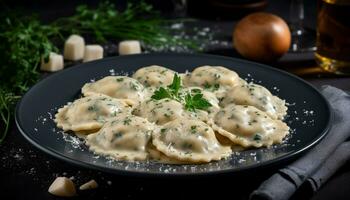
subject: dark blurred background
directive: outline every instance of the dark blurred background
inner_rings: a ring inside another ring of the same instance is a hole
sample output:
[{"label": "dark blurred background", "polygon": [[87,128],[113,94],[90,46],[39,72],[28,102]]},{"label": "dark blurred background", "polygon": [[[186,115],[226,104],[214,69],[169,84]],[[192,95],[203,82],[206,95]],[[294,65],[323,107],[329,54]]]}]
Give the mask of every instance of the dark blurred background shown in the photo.
[{"label": "dark blurred background", "polygon": [[[208,0],[166,0],[146,0],[144,1],[151,4],[164,15],[170,17],[174,17],[181,16],[186,13],[185,16],[210,20],[231,20],[238,19],[251,12],[258,11],[264,11],[271,12],[280,16],[288,22],[289,12],[290,0]],[[37,13],[43,20],[48,21],[53,20],[57,17],[66,16],[73,14],[76,6],[82,4],[86,4],[92,7],[96,7],[100,1],[98,0],[64,0],[58,1],[36,0],[31,1],[21,0],[2,0],[0,2],[1,10],[15,10],[25,14],[30,14]],[[316,1],[303,1],[306,8],[305,13],[305,25],[311,27],[315,27],[316,19]],[[127,0],[110,0],[109,2],[115,3],[119,9],[123,9],[126,5]],[[187,8],[183,9],[184,1]],[[138,2],[137,0],[133,0],[130,2]]]}]

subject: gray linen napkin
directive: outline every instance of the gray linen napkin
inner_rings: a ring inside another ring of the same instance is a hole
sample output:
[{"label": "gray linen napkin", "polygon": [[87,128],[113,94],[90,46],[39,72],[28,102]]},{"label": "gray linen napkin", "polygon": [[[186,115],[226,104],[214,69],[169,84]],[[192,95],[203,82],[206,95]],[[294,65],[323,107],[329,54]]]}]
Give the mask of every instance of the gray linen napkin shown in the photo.
[{"label": "gray linen napkin", "polygon": [[309,185],[312,191],[309,191],[313,193],[317,191],[336,171],[348,161],[350,160],[350,141],[342,143],[335,151],[334,151],[320,168],[313,174],[308,178],[304,184]]},{"label": "gray linen napkin", "polygon": [[[334,172],[324,170],[328,167],[326,166],[322,168],[321,166],[330,162],[326,162],[326,161],[339,145],[345,141],[350,135],[350,96],[341,90],[331,86],[322,86],[321,93],[326,97],[332,108],[334,117],[332,126],[329,132],[322,141],[306,154],[291,164],[281,170],[262,183],[259,188],[250,195],[251,200],[257,199],[278,200],[282,200],[289,199],[291,196],[307,179],[311,177],[310,181],[316,180],[315,183],[319,184],[315,188],[317,189],[322,182],[320,182],[318,177],[323,177],[324,172],[331,174]],[[336,151],[334,156],[338,155]],[[324,171],[316,171],[319,169]]]}]

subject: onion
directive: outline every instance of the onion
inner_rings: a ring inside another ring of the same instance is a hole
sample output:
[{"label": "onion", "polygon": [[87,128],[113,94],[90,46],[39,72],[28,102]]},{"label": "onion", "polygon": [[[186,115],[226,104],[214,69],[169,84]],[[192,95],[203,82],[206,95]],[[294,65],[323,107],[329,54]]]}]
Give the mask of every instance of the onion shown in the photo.
[{"label": "onion", "polygon": [[242,56],[253,60],[265,62],[270,62],[277,59],[287,52],[290,46],[291,40],[291,34],[287,24],[286,24],[284,20],[277,16],[272,14],[259,12],[260,13],[254,13],[247,16],[240,20],[236,26],[233,33],[233,42],[236,49]]}]

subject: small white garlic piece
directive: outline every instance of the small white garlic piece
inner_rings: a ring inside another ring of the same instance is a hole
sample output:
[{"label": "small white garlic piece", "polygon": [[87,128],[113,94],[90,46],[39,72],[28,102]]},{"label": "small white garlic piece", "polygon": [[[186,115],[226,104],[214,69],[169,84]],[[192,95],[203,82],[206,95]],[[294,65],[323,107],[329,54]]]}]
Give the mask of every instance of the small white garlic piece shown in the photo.
[{"label": "small white garlic piece", "polygon": [[83,62],[86,62],[95,60],[103,58],[103,50],[102,46],[98,45],[86,45],[85,48]]},{"label": "small white garlic piece", "polygon": [[44,58],[41,59],[41,65],[40,69],[43,71],[47,71],[52,72],[62,70],[64,68],[64,64],[63,57],[62,55],[51,52],[49,56],[48,62],[45,62]]},{"label": "small white garlic piece", "polygon": [[69,197],[76,196],[76,191],[75,186],[71,179],[64,177],[57,177],[51,185],[48,190],[48,192],[56,196],[65,197]]},{"label": "small white garlic piece", "polygon": [[141,46],[139,41],[135,40],[127,40],[119,43],[118,52],[119,50],[119,55],[138,54],[141,53]]},{"label": "small white garlic piece", "polygon": [[96,181],[92,179],[92,180],[89,181],[85,183],[78,188],[81,190],[87,190],[94,189],[98,187],[98,185]]},{"label": "small white garlic piece", "polygon": [[66,41],[64,47],[64,57],[65,59],[75,61],[83,59],[84,55],[85,42],[83,37],[82,37],[78,35],[71,35]]}]

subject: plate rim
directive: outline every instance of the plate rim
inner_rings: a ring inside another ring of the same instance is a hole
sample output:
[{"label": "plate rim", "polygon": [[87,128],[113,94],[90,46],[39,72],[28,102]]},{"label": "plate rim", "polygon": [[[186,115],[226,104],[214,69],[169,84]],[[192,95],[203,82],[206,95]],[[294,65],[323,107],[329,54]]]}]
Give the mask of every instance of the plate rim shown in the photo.
[{"label": "plate rim", "polygon": [[15,123],[22,136],[30,143],[38,149],[54,158],[56,158],[67,163],[80,167],[101,171],[118,175],[124,175],[138,177],[154,177],[158,176],[175,177],[181,177],[185,176],[187,177],[202,176],[228,174],[235,174],[239,172],[243,173],[256,168],[264,168],[280,162],[290,160],[299,156],[309,150],[322,140],[329,132],[333,118],[333,111],[327,99],[312,85],[298,76],[274,67],[268,65],[255,62],[238,58],[201,53],[148,53],[144,54],[125,55],[122,57],[142,57],[151,55],[152,56],[190,56],[230,60],[232,61],[254,65],[286,75],[298,80],[309,87],[317,93],[326,104],[328,115],[327,123],[324,130],[319,135],[317,138],[301,148],[291,153],[286,154],[274,159],[273,159],[247,166],[242,166],[238,168],[225,169],[216,171],[204,171],[192,173],[180,172],[175,173],[171,172],[165,173],[161,172],[143,171],[129,171],[115,168],[115,169],[104,166],[98,166],[93,164],[70,158],[62,154],[59,154],[49,147],[44,147],[32,138],[22,128],[19,118],[19,114],[23,99],[36,87],[44,82],[62,74],[60,73],[66,73],[79,67],[80,68],[87,64],[91,65],[92,64],[102,62],[106,62],[120,57],[122,56],[117,56],[109,57],[85,63],[81,63],[50,75],[44,78],[32,86],[21,98],[16,105],[15,112]]}]

